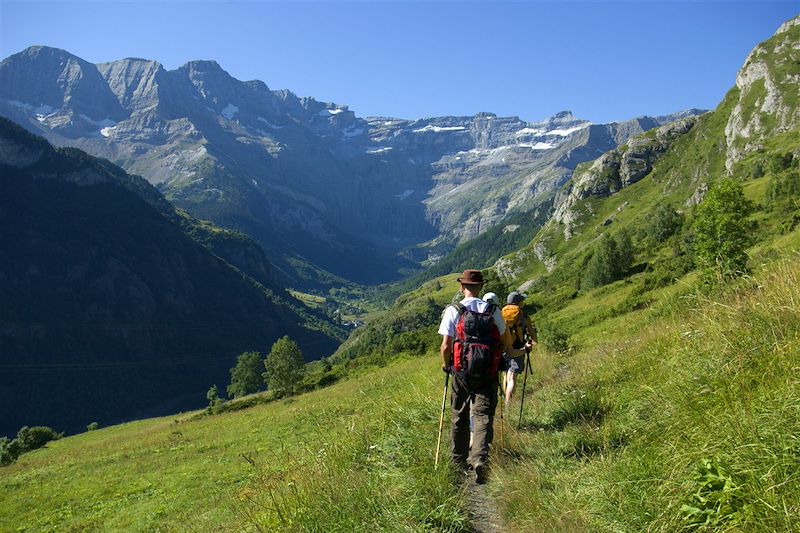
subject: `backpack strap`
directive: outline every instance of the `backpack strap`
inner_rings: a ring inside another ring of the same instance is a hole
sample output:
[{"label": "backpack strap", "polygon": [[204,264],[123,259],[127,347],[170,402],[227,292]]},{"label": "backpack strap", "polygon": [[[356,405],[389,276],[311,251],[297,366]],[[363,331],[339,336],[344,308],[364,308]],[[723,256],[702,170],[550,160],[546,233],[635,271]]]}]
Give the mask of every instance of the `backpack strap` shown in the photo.
[{"label": "backpack strap", "polygon": [[463,314],[466,310],[466,308],[463,304],[459,302],[454,302],[456,303],[449,304],[457,310],[459,316]]}]

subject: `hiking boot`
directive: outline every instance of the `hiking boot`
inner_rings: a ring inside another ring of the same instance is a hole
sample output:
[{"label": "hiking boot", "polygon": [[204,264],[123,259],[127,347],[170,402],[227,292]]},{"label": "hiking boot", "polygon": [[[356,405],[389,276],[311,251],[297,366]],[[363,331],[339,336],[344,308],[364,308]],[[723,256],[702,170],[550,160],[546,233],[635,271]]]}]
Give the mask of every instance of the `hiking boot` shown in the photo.
[{"label": "hiking boot", "polygon": [[487,479],[487,466],[482,464],[475,467],[476,477],[476,484],[482,484],[486,483]]}]

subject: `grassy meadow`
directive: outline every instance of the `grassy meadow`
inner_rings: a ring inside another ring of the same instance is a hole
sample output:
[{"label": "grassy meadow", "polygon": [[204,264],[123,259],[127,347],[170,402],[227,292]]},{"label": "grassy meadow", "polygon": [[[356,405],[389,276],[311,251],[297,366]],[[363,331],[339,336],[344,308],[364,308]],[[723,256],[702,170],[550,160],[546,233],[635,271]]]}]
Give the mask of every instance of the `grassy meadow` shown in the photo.
[{"label": "grassy meadow", "polygon": [[[581,331],[578,350],[560,356],[537,350],[533,358],[534,376],[530,379],[521,430],[507,432],[506,449],[499,453],[490,487],[512,531],[797,531],[800,527],[800,295],[800,255],[766,264],[762,272],[721,295],[711,296],[685,288],[665,292],[651,308],[600,322]],[[517,419],[517,406],[512,406],[514,424]]]},{"label": "grassy meadow", "polygon": [[0,469],[0,531],[464,531],[468,527],[457,487],[448,468],[432,469],[441,394],[441,375],[434,358],[399,359],[388,367],[295,398],[212,416],[179,415],[175,417],[146,420],[88,432],[49,443],[46,448],[22,455],[16,464]]}]

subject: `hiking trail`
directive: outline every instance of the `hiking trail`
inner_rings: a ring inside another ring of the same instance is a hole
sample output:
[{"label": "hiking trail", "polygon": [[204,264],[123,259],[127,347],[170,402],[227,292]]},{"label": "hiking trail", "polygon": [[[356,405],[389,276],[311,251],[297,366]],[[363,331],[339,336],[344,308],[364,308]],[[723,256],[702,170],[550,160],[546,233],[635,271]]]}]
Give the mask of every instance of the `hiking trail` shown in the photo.
[{"label": "hiking trail", "polygon": [[487,493],[487,484],[477,484],[473,478],[466,481],[464,485],[464,490],[466,495],[468,512],[474,533],[500,533],[504,530],[499,512],[494,502]]}]

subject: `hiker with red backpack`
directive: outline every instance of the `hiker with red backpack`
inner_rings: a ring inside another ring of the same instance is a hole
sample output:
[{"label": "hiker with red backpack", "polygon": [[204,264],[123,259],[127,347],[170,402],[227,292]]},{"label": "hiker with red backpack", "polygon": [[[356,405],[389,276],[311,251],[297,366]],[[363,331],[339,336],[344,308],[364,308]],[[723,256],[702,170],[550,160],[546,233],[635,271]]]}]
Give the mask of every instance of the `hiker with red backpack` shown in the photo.
[{"label": "hiker with red backpack", "polygon": [[526,360],[531,349],[537,342],[537,332],[530,318],[525,315],[521,305],[525,296],[514,290],[508,295],[507,304],[502,310],[502,316],[511,338],[511,347],[506,351],[505,400],[506,409],[510,404],[515,386],[515,378],[517,374],[525,373],[526,367]]},{"label": "hiker with red backpack", "polygon": [[[449,305],[444,311],[438,332],[442,336],[441,353],[443,370],[452,376],[451,403],[451,445],[452,459],[456,466],[465,470],[470,466],[475,470],[477,483],[486,482],[489,445],[493,437],[493,419],[497,401],[498,373],[503,353],[509,342],[500,308],[478,298],[484,282],[481,270],[465,270],[458,279],[464,298],[458,303]],[[472,446],[470,448],[470,413],[474,421]]]}]

